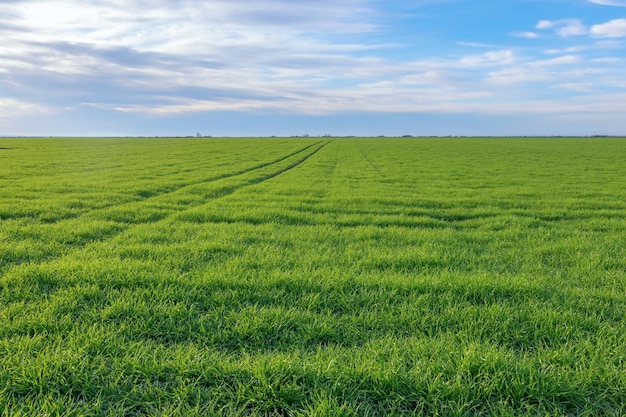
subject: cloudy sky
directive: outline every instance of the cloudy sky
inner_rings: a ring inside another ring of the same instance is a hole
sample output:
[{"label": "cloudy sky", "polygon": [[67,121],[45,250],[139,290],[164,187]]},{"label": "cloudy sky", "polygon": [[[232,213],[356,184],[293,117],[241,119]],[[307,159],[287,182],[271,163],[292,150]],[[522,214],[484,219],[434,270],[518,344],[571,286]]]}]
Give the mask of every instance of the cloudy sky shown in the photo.
[{"label": "cloudy sky", "polygon": [[626,134],[626,0],[105,0],[0,0],[0,135],[196,135],[324,135],[555,135]]}]

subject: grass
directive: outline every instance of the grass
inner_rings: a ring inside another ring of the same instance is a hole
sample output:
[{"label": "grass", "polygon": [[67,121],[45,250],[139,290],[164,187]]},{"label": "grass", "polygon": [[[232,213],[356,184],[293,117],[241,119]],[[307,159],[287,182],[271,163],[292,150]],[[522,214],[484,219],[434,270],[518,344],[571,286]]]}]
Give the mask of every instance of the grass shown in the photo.
[{"label": "grass", "polygon": [[622,139],[299,139],[0,139],[0,235],[0,416],[95,416],[188,415],[309,416],[420,415],[449,416],[626,416],[626,141]]}]

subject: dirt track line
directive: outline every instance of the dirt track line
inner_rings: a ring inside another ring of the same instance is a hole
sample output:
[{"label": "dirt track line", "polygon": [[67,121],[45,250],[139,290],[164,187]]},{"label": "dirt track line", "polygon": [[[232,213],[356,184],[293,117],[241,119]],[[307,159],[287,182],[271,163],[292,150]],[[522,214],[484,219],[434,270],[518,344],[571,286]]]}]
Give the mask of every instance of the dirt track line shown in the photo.
[{"label": "dirt track line", "polygon": [[[262,175],[256,178],[245,181],[240,184],[232,186],[227,186],[223,188],[218,192],[217,192],[203,204],[194,205],[188,208],[189,209],[202,206],[203,205],[213,201],[227,196],[234,193],[240,189],[252,186],[257,185],[280,175],[302,164],[331,142],[330,140],[321,145],[316,149],[302,158],[287,166],[277,171]],[[182,209],[176,213],[183,213],[188,209]],[[318,142],[306,148],[317,145],[322,142]],[[288,157],[296,156],[296,152]],[[282,161],[289,157],[281,158]]]},{"label": "dirt track line", "polygon": [[[229,174],[225,174],[208,178],[204,180],[189,184],[188,184],[170,192],[174,192],[186,187],[191,186],[208,183],[223,179],[237,176],[252,172],[281,162],[289,158],[305,151],[310,148],[315,146],[323,141],[319,141],[291,153],[287,155],[272,161],[256,165],[252,167]],[[161,194],[149,197],[150,198],[157,197],[168,193]]]},{"label": "dirt track line", "polygon": [[[223,187],[222,192],[216,193],[213,197],[207,200],[212,200],[226,196],[235,192],[239,189],[263,182],[294,168],[304,162],[320,150],[330,142],[319,141],[298,150],[280,158],[269,162],[257,165],[251,168],[245,169],[233,174],[222,175],[218,177],[212,177],[210,180],[195,182],[168,192],[149,197],[143,200],[127,203],[124,204],[138,204],[179,192],[185,189],[213,183],[217,181],[252,173],[279,163],[306,151],[311,148],[322,143],[319,147],[312,152],[308,154],[303,158],[288,166],[275,172],[265,175],[253,180],[245,181],[242,184],[229,187]],[[205,203],[199,203],[173,212],[182,212],[189,208],[200,206]]]},{"label": "dirt track line", "polygon": [[358,143],[357,142],[356,146],[364,160],[379,174],[383,175],[382,174],[378,166],[374,163],[372,161],[370,158],[364,151]]},{"label": "dirt track line", "polygon": [[83,218],[87,218],[95,216],[99,213],[105,212],[112,209],[111,208],[137,205],[173,194],[187,188],[209,183],[246,174],[281,162],[289,158],[305,151],[323,142],[319,141],[305,146],[279,158],[233,172],[210,176],[198,181],[188,182],[182,182],[171,187],[167,188],[162,191],[140,199],[118,203],[104,205],[92,210],[83,212],[73,216],[63,217],[52,222],[56,224],[72,220]]},{"label": "dirt track line", "polygon": [[[333,141],[328,141],[320,146],[315,150],[309,154],[299,161],[273,174],[269,175],[262,180],[254,183],[253,185],[266,181],[284,173],[288,171],[297,167],[305,162],[317,153],[323,148]],[[321,143],[317,142],[316,144]]]},{"label": "dirt track line", "polygon": [[[226,175],[218,179],[225,179],[242,175],[276,164],[305,151],[316,145],[322,144],[313,151],[295,162],[277,171],[266,174],[251,180],[245,181],[240,185],[232,187],[226,187],[213,197],[202,203],[198,204],[191,204],[181,209],[174,208],[164,216],[150,221],[135,223],[128,223],[118,229],[113,233],[108,234],[101,239],[87,241],[83,243],[67,247],[68,250],[60,253],[56,256],[47,257],[39,262],[30,261],[8,265],[4,268],[0,269],[0,277],[11,273],[14,268],[45,265],[80,252],[90,245],[109,241],[130,231],[136,227],[143,226],[147,224],[154,224],[186,211],[232,194],[238,190],[247,187],[259,184],[297,167],[317,153],[323,148],[331,142],[329,141],[320,141],[271,162],[262,164],[254,169],[247,169],[235,175]],[[169,194],[170,193],[163,193],[138,202],[125,203],[121,205],[142,203],[150,199]],[[204,183],[210,183],[218,180],[211,181],[194,183],[181,188],[184,188],[200,185]],[[170,192],[172,193],[180,190],[178,189]],[[105,209],[99,209],[96,211],[102,211]],[[116,207],[114,205],[107,208]]]},{"label": "dirt track line", "polygon": [[234,172],[221,174],[208,177],[198,181],[190,182],[182,182],[155,194],[139,199],[116,204],[104,205],[92,210],[80,213],[74,216],[64,217],[53,222],[58,223],[70,220],[78,219],[95,215],[101,212],[105,212],[115,207],[122,207],[128,205],[134,205],[146,202],[178,192],[188,187],[192,187],[203,184],[206,184],[224,179],[234,177],[255,171],[281,162],[300,153],[304,152],[308,149],[321,143],[323,141],[319,141],[299,149],[279,158],[266,162],[254,165],[248,168],[242,169]]},{"label": "dirt track line", "polygon": [[209,183],[246,174],[281,162],[306,150],[322,142],[320,141],[307,146],[306,146],[277,159],[259,164],[234,172],[211,176],[199,181],[178,184],[177,186],[160,193],[149,196],[139,200],[127,202],[120,204],[114,204],[96,209],[85,213],[79,217],[94,213],[115,207],[120,207],[125,205],[136,204],[148,201],[181,191],[185,188]]}]

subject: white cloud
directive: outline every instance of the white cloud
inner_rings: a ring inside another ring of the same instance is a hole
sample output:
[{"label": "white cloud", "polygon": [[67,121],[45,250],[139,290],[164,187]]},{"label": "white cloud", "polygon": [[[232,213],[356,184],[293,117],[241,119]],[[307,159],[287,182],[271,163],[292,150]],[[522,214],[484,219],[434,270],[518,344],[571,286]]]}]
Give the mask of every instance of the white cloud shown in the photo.
[{"label": "white cloud", "polygon": [[514,63],[516,59],[514,52],[511,50],[499,50],[497,51],[490,51],[483,54],[466,56],[460,59],[459,62],[462,66],[473,67],[505,65]]},{"label": "white cloud", "polygon": [[507,86],[542,83],[579,83],[581,79],[587,79],[595,70],[588,68],[580,68],[579,65],[582,61],[581,57],[574,55],[565,55],[549,59],[541,60],[527,60],[496,71],[492,71],[487,74],[486,82],[490,85]]},{"label": "white cloud", "polygon": [[216,0],[209,2],[194,0],[183,0],[175,2],[135,0],[99,2],[86,2],[78,0],[23,0],[0,4],[0,15],[11,16],[11,22],[22,29],[17,36],[22,40],[41,42],[60,42],[81,43],[102,47],[124,47],[144,51],[182,54],[195,53],[210,53],[216,45],[237,45],[271,41],[281,41],[279,33],[297,34],[316,33],[318,40],[326,34],[367,32],[376,29],[369,19],[371,11],[367,0],[344,0],[336,2],[325,0],[301,3],[296,8],[290,1],[282,0],[253,1],[233,0]]},{"label": "white cloud", "polygon": [[401,84],[404,84],[412,86],[419,85],[433,86],[434,85],[451,85],[455,82],[448,74],[446,71],[440,69],[438,70],[432,70],[411,74],[405,76],[400,79]]},{"label": "white cloud", "polygon": [[558,88],[579,92],[589,92],[593,91],[594,87],[593,83],[561,83],[555,86]]},{"label": "white cloud", "polygon": [[592,62],[603,63],[620,63],[624,61],[624,58],[614,57],[604,57],[602,58],[598,58],[592,59]]},{"label": "white cloud", "polygon": [[27,102],[26,101],[18,100],[12,98],[0,97],[0,120],[5,119],[9,119],[26,115],[33,115],[51,113],[51,110],[40,104]]},{"label": "white cloud", "polygon": [[555,23],[554,21],[546,20],[541,20],[536,24],[535,28],[543,30],[552,28],[553,26],[554,28]]},{"label": "white cloud", "polygon": [[606,39],[594,42],[594,46],[598,49],[611,50],[623,50],[626,45],[626,41],[614,38],[612,39]]},{"label": "white cloud", "polygon": [[[176,3],[164,0],[117,0],[82,2],[78,0],[12,0],[0,3],[0,87],[3,95],[11,96],[7,89],[24,93],[0,101],[0,115],[35,114],[48,111],[46,106],[60,108],[80,105],[134,114],[169,115],[211,111],[272,112],[315,114],[358,111],[397,112],[439,111],[444,112],[497,112],[516,111],[526,103],[540,104],[543,91],[556,84],[565,91],[582,92],[582,86],[595,87],[602,81],[589,82],[592,66],[602,67],[607,80],[618,80],[623,74],[618,62],[612,66],[597,53],[595,62],[588,61],[577,47],[548,50],[551,60],[521,55],[519,50],[484,43],[456,42],[461,46],[481,48],[466,56],[449,56],[443,51],[435,57],[407,61],[387,54],[376,54],[376,49],[391,46],[362,39],[364,33],[378,30],[370,0],[320,0],[293,5],[292,0],[181,0]],[[564,37],[589,32],[579,20],[539,21],[537,30],[552,30]],[[523,32],[517,35],[532,39],[546,34],[541,32]],[[15,27],[2,26],[2,19],[13,22]],[[560,101],[553,107],[563,108]]]},{"label": "white cloud", "polygon": [[544,51],[545,54],[553,55],[568,54],[585,50],[587,47],[580,45],[579,46],[575,46],[559,49],[549,49]]},{"label": "white cloud", "polygon": [[539,37],[539,34],[535,32],[528,31],[526,32],[514,32],[510,35],[517,37],[525,38],[530,39],[535,39]]},{"label": "white cloud", "polygon": [[592,25],[590,32],[592,36],[606,38],[611,38],[626,37],[626,19],[616,19],[602,24]]},{"label": "white cloud", "polygon": [[588,30],[581,20],[577,19],[560,19],[558,20],[541,20],[535,25],[536,29],[543,30],[554,29],[557,34],[562,37],[577,36],[588,34]]},{"label": "white cloud", "polygon": [[[553,29],[559,36],[564,37],[587,35],[602,38],[617,38],[626,37],[626,19],[625,18],[615,19],[605,23],[592,25],[590,28],[586,27],[580,19],[539,20],[535,27],[540,30],[546,30]],[[525,33],[535,33],[533,32],[522,32]]]},{"label": "white cloud", "polygon": [[496,47],[492,44],[473,42],[457,41],[456,44],[462,46],[472,47],[477,48],[486,48],[491,49]]},{"label": "white cloud", "polygon": [[557,34],[563,37],[583,35],[587,33],[587,28],[583,25],[581,21],[577,20],[573,20],[562,26],[557,29]]},{"label": "white cloud", "polygon": [[[321,0],[294,5],[290,0],[217,0],[209,2],[197,0],[166,1],[122,0],[83,2],[79,0],[15,0],[0,3],[0,72],[7,75],[0,83],[13,83],[32,96],[43,98],[48,95],[64,101],[122,103],[118,108],[150,108],[161,96],[172,97],[187,95],[191,104],[168,104],[175,111],[200,107],[196,99],[206,108],[234,109],[238,106],[228,100],[265,100],[270,108],[272,100],[290,100],[294,92],[319,90],[327,82],[355,82],[349,78],[372,77],[394,71],[394,65],[370,59],[354,57],[350,54],[390,46],[355,41],[356,36],[376,29],[369,0]],[[12,26],[1,24],[9,18]],[[254,109],[260,104],[243,105]]]},{"label": "white cloud", "polygon": [[626,7],[626,1],[622,0],[588,0],[592,3],[609,6],[624,7]]},{"label": "white cloud", "polygon": [[560,65],[567,65],[579,63],[581,60],[579,56],[573,55],[566,55],[562,56],[544,60],[535,61],[529,63],[530,66],[537,67],[542,67]]},{"label": "white cloud", "polygon": [[508,86],[532,83],[542,82],[556,77],[556,75],[541,71],[533,70],[525,66],[519,66],[517,67],[512,67],[490,72],[487,75],[486,81],[489,85],[502,86]]}]

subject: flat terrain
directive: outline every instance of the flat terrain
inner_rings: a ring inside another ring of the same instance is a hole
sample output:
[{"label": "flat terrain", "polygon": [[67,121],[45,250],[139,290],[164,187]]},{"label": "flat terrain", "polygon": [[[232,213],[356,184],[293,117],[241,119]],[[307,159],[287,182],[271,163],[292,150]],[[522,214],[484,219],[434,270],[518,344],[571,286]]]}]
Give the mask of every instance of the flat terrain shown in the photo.
[{"label": "flat terrain", "polygon": [[626,416],[626,139],[391,139],[294,138],[290,139],[0,139],[0,416],[178,416],[187,415],[328,416],[427,415],[450,416]]}]

